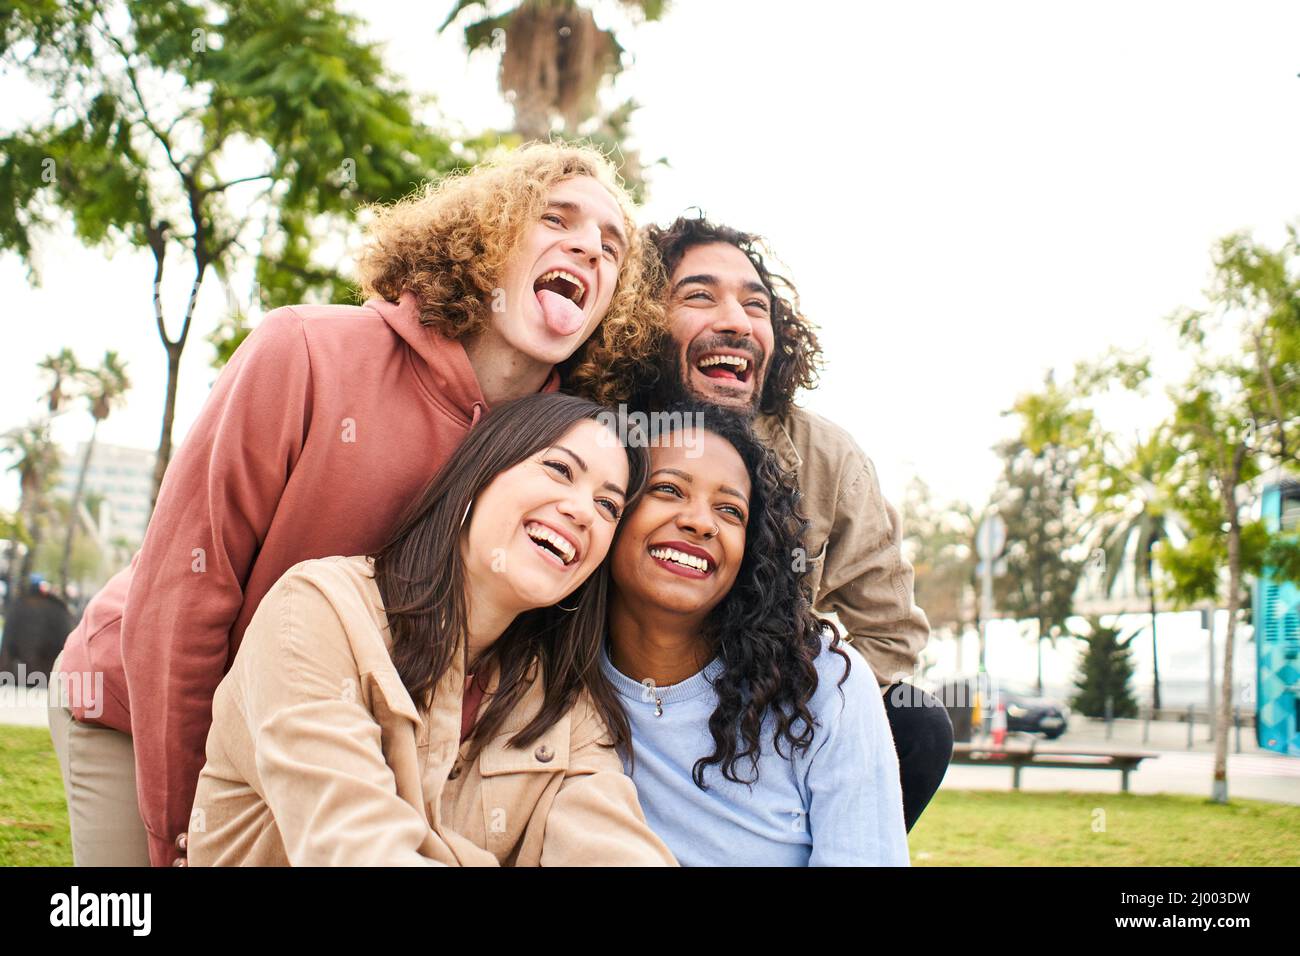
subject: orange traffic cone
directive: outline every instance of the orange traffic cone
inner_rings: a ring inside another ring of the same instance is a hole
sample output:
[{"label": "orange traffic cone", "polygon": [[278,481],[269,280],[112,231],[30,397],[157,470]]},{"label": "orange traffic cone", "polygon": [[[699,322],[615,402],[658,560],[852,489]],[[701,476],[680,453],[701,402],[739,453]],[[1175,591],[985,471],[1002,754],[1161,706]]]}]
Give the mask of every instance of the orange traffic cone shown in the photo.
[{"label": "orange traffic cone", "polygon": [[992,721],[992,734],[994,747],[999,749],[1003,747],[1007,733],[1007,727],[1006,708],[1004,703],[999,700]]}]

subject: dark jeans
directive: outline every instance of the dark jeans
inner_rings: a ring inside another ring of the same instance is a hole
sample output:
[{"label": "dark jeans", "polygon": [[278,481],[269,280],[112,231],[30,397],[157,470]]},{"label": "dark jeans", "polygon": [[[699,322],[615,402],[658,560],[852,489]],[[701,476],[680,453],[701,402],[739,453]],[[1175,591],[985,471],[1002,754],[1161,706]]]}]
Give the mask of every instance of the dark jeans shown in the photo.
[{"label": "dark jeans", "polygon": [[883,698],[898,756],[906,827],[910,831],[940,785],[950,762],[953,746],[953,728],[945,708],[939,699],[906,682],[890,685]]}]

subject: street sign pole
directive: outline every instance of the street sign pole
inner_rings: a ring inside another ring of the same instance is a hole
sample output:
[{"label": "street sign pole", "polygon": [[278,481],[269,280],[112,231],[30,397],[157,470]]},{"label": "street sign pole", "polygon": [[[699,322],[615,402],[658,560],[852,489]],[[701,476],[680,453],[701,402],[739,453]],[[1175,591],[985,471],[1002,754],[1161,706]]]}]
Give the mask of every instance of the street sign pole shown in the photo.
[{"label": "street sign pole", "polygon": [[976,551],[980,559],[981,599],[979,642],[979,659],[977,685],[980,693],[986,669],[986,655],[990,622],[994,611],[993,592],[993,580],[996,562],[1001,555],[1006,543],[1006,525],[999,515],[993,512],[983,519],[976,533]]},{"label": "street sign pole", "polygon": [[993,613],[993,590],[994,564],[1001,555],[1005,546],[1007,529],[1005,523],[997,513],[991,513],[982,520],[976,533],[976,550],[980,560],[981,580],[981,597],[979,667],[980,672],[984,672],[986,664],[986,652],[989,623]]}]

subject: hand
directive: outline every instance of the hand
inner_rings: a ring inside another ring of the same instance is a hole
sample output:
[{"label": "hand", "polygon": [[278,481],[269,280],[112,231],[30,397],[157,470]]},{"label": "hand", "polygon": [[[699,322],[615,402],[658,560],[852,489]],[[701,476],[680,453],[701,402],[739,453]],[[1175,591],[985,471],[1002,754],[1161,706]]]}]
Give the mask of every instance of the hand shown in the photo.
[{"label": "hand", "polygon": [[186,855],[187,851],[187,833],[180,833],[175,840],[175,845],[182,855],[173,860],[172,865],[176,867],[187,867],[188,863]]}]

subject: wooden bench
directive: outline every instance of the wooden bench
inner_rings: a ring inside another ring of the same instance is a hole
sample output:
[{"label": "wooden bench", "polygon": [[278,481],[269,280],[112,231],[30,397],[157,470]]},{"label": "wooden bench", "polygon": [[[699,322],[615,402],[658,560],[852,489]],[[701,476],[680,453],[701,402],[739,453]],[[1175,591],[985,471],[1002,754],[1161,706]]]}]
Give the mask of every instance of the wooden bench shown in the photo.
[{"label": "wooden bench", "polygon": [[1007,740],[1001,748],[995,747],[990,743],[955,742],[951,763],[982,766],[1007,766],[1013,770],[1013,789],[1020,790],[1021,771],[1027,767],[1118,770],[1122,776],[1122,792],[1129,792],[1129,775],[1145,759],[1159,757],[1156,753],[1141,751],[1119,751],[1102,748],[1038,746],[1036,739],[1026,742]]}]

